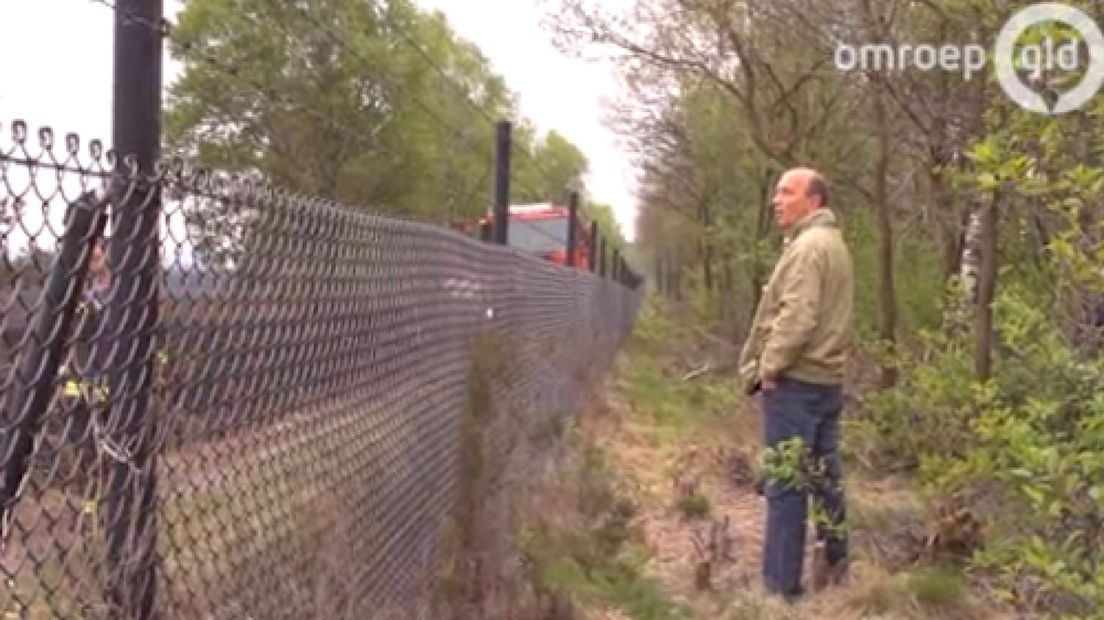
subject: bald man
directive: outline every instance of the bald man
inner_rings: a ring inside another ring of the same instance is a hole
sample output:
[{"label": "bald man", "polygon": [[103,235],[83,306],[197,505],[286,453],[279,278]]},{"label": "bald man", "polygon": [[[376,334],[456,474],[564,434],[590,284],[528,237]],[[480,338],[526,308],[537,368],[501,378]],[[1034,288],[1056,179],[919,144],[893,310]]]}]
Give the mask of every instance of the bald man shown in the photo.
[{"label": "bald man", "polygon": [[803,594],[802,572],[809,494],[813,494],[827,519],[817,523],[817,545],[814,560],[814,589],[833,581],[838,582],[846,570],[847,538],[843,530],[845,510],[839,449],[844,365],[852,334],[853,264],[833,213],[828,207],[828,188],[823,176],[810,168],[795,168],[781,175],[772,202],[776,222],[784,236],[785,247],[762,294],[740,361],[741,374],[747,394],[761,393],[766,447],[776,448],[781,443],[799,438],[807,456],[817,465],[811,486],[768,476],[762,489],[767,503],[767,523],[763,553],[763,577],[766,588],[789,598]]}]

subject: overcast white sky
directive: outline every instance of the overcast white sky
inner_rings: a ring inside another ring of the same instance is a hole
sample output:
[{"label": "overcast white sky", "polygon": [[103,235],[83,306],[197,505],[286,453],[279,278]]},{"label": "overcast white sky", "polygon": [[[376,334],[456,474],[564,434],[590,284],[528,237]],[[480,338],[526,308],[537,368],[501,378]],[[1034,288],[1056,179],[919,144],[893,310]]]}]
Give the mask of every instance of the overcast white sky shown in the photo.
[{"label": "overcast white sky", "polygon": [[[631,239],[636,207],[629,159],[618,147],[616,136],[602,125],[603,99],[615,95],[616,81],[604,66],[575,61],[560,54],[551,44],[549,36],[539,25],[544,12],[538,0],[415,0],[423,8],[443,11],[456,33],[479,46],[511,89],[519,95],[522,114],[534,121],[542,132],[554,128],[580,147],[592,164],[588,184],[594,200],[611,204],[625,235]],[[76,132],[86,140],[97,136],[109,145],[111,133],[112,10],[90,0],[0,0],[0,115],[0,131],[9,132],[11,119],[25,119],[32,129],[44,125],[54,128],[59,143],[66,132]],[[166,58],[165,81],[175,79],[178,68]],[[174,16],[180,0],[166,0],[166,16]],[[606,4],[625,5],[628,0],[607,0]]]},{"label": "overcast white sky", "polygon": [[[636,206],[633,194],[634,181],[628,155],[620,150],[616,136],[602,124],[604,99],[616,96],[617,82],[607,66],[570,59],[556,50],[540,23],[548,3],[537,0],[415,0],[423,8],[443,11],[455,32],[481,48],[497,73],[503,76],[511,89],[519,95],[522,114],[535,122],[541,131],[555,129],[577,145],[587,157],[592,168],[587,184],[594,200],[612,205],[624,235],[631,239]],[[631,4],[630,0],[604,0],[603,7],[608,10],[618,10]]]}]

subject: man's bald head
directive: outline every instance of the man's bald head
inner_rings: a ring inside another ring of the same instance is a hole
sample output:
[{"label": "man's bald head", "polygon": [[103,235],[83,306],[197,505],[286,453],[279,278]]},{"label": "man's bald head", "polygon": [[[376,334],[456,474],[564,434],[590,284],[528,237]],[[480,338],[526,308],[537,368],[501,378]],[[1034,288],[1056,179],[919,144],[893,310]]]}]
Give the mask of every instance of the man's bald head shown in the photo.
[{"label": "man's bald head", "polygon": [[828,186],[822,175],[811,167],[796,167],[788,170],[782,175],[778,183],[772,204],[778,224],[784,229],[788,229],[796,222],[817,209],[828,206]]},{"label": "man's bald head", "polygon": [[793,174],[801,183],[806,195],[818,199],[818,208],[827,207],[829,200],[829,194],[827,182],[821,173],[815,169],[810,167],[796,167],[789,170],[784,174]]}]

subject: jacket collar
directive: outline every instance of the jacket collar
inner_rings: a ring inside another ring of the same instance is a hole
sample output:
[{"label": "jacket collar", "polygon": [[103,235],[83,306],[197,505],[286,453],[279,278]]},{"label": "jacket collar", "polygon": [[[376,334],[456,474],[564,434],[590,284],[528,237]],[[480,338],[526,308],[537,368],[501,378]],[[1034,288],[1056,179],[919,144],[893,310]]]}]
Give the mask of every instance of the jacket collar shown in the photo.
[{"label": "jacket collar", "polygon": [[837,219],[833,211],[827,208],[818,208],[797,221],[793,225],[785,234],[785,242],[790,243],[806,230],[816,227],[838,227]]}]

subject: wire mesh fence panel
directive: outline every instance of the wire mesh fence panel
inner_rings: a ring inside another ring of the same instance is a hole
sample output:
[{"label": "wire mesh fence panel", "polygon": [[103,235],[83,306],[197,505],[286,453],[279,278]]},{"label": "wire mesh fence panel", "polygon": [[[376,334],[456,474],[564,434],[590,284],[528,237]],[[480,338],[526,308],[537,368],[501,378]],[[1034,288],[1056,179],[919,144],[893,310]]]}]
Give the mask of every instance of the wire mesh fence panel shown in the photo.
[{"label": "wire mesh fence panel", "polygon": [[[443,527],[456,501],[461,477],[464,423],[488,407],[501,413],[494,423],[533,430],[573,411],[590,376],[607,368],[631,327],[640,299],[639,291],[447,230],[278,191],[251,177],[191,169],[177,162],[144,172],[71,135],[59,146],[47,130],[34,137],[18,122],[0,140],[0,344],[3,534],[0,610],[8,618],[112,618],[149,615],[171,618],[372,618],[409,610],[420,601],[441,551]],[[506,438],[487,452],[510,450]]]}]

